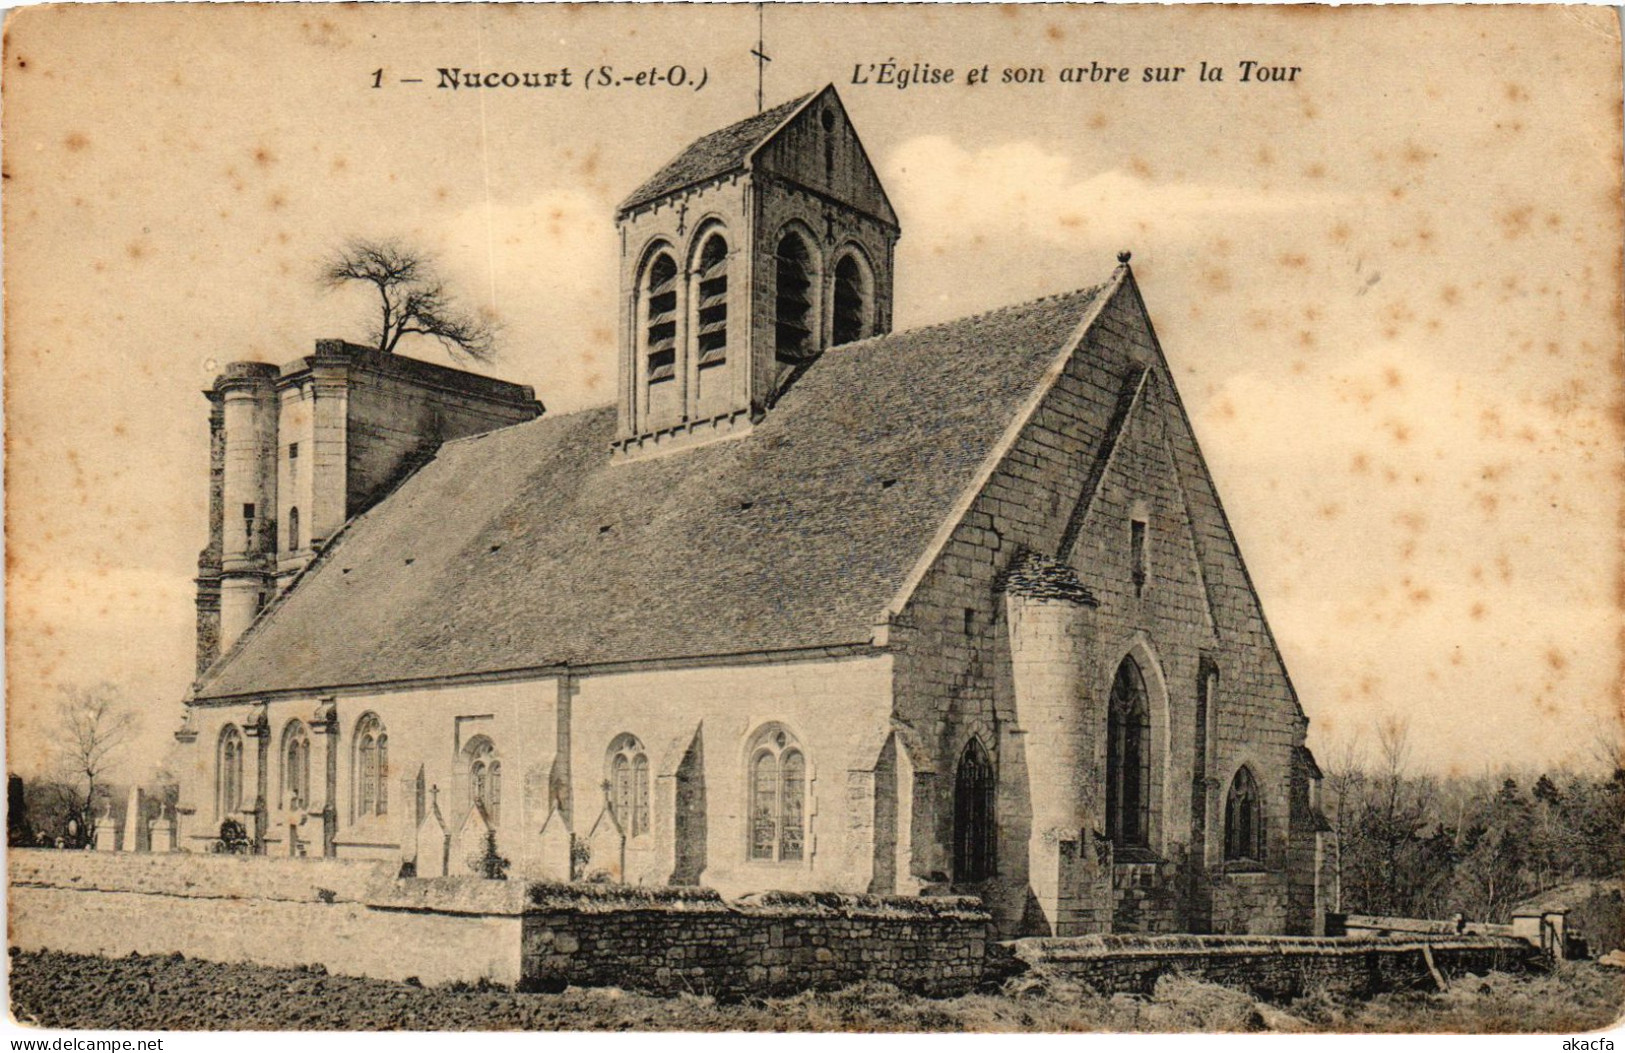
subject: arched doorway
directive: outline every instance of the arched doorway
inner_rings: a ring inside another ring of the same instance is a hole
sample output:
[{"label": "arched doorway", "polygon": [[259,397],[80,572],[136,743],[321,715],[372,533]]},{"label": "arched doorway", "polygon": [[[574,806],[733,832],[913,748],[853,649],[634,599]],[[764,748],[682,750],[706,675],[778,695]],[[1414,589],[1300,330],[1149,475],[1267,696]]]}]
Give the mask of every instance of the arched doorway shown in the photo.
[{"label": "arched doorway", "polygon": [[956,883],[973,883],[988,879],[996,873],[994,809],[995,779],[994,769],[988,754],[977,739],[971,738],[960,756],[956,776],[954,818],[954,879]]}]

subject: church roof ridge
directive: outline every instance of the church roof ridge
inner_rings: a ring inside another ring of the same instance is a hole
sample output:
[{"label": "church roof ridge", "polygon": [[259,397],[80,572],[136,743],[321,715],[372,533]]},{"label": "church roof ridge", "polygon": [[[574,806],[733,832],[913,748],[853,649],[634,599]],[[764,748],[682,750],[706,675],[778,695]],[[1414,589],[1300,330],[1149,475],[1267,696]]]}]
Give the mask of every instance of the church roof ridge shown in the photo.
[{"label": "church roof ridge", "polygon": [[[1027,300],[1000,306],[973,313],[873,335],[828,348],[820,358],[855,351],[865,346],[898,339],[915,337],[970,324],[980,324],[1010,313],[1034,308],[1068,298],[1095,295],[1109,283],[1104,282],[1046,294]],[[549,412],[546,416],[448,440],[442,446],[477,442],[497,434],[585,413],[610,411],[614,409],[614,402],[603,402],[580,407],[564,412]]]},{"label": "church roof ridge", "polygon": [[1102,282],[1046,294],[1030,299],[987,309],[982,311],[874,335],[828,348],[825,354],[840,353],[887,340],[924,335],[936,330],[948,330],[960,326],[983,323],[1009,313],[1032,309],[1049,303],[1080,296],[1094,296],[1110,282]]}]

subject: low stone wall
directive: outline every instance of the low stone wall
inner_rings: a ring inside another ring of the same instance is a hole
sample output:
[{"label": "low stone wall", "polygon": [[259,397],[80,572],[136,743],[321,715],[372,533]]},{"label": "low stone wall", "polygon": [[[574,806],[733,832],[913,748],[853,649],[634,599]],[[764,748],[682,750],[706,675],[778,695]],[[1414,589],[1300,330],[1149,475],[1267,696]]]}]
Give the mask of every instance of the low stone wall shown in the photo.
[{"label": "low stone wall", "polygon": [[191,855],[138,855],[12,850],[9,863],[9,945],[25,950],[49,949],[106,956],[179,953],[200,959],[290,967],[320,964],[332,973],[400,980],[416,977],[427,984],[485,980],[511,985],[519,984],[522,887],[504,882],[394,881],[393,866],[360,862]]},{"label": "low stone wall", "polygon": [[872,979],[926,994],[961,993],[981,981],[991,918],[977,900],[768,893],[729,904],[712,890],[537,884],[469,878],[395,879],[392,866],[330,860],[19,851],[10,854],[10,945],[27,950],[50,949],[107,956],[179,953],[202,959],[280,966],[322,965],[331,972],[431,984],[481,980],[536,989],[614,985],[659,993],[706,992],[726,997],[827,988]]},{"label": "low stone wall", "polygon": [[864,980],[887,982],[905,990],[928,995],[959,994],[974,988],[982,979],[991,917],[977,900],[957,897],[915,898],[833,894],[769,893],[730,903],[706,889],[640,889],[582,886],[535,886],[525,918],[523,968],[527,984],[540,989],[612,985],[659,993],[696,992],[725,998],[834,988]]},{"label": "low stone wall", "polygon": [[1007,959],[993,970],[996,975],[1030,969],[1076,979],[1104,993],[1150,993],[1161,975],[1178,973],[1249,991],[1263,999],[1294,998],[1321,988],[1360,998],[1380,991],[1435,986],[1434,970],[1447,979],[1467,973],[1525,970],[1538,958],[1538,952],[1524,940],[1498,936],[1419,936],[1413,939],[1381,939],[1280,937],[1124,936],[1024,939],[997,945],[996,952]]},{"label": "low stone wall", "polygon": [[8,869],[11,886],[35,886],[185,896],[195,898],[253,898],[295,902],[324,900],[360,902],[368,889],[394,874],[394,865],[315,858],[284,858],[192,853],[155,854],[13,849],[8,852]]},{"label": "low stone wall", "polygon": [[812,893],[765,893],[729,903],[712,890],[485,881],[477,878],[395,879],[390,866],[345,861],[20,850],[10,853],[9,921],[11,946],[118,957],[137,952],[279,966],[323,965],[330,972],[433,984],[486,980],[519,987],[617,986],[664,994],[696,992],[727,998],[791,993],[873,980],[925,995],[955,995],[1025,969],[1064,974],[1106,992],[1149,992],[1162,974],[1183,973],[1281,999],[1326,987],[1353,995],[1434,984],[1433,976],[1525,968],[1539,953],[1525,940],[1489,934],[1415,934],[1386,938],[1117,935],[1028,939],[990,946],[991,915],[976,899],[886,897]]}]

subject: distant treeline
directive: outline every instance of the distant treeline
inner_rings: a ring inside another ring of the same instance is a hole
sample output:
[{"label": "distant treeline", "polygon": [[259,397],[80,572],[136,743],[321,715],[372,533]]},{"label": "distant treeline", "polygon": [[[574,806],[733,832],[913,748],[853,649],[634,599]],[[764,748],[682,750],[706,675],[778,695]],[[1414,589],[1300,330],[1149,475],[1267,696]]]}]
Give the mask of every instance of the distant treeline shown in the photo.
[{"label": "distant treeline", "polygon": [[1625,862],[1625,768],[1616,763],[1611,774],[1546,773],[1427,776],[1406,773],[1403,729],[1381,733],[1377,761],[1363,765],[1348,759],[1328,767],[1323,785],[1323,812],[1339,838],[1338,870],[1343,913],[1442,919],[1459,913],[1469,920],[1505,923],[1514,907],[1553,888],[1576,881],[1617,876]]}]

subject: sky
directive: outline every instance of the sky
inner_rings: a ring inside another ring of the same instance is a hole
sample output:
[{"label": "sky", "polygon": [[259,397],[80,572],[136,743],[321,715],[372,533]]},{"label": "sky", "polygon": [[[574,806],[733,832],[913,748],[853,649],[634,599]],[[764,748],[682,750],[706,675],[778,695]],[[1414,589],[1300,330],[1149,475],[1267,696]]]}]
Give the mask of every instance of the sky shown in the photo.
[{"label": "sky", "polygon": [[[1406,720],[1415,766],[1440,772],[1593,763],[1599,737],[1617,733],[1621,669],[1620,40],[1615,15],[1605,8],[907,8],[770,6],[764,15],[767,105],[834,82],[900,216],[894,326],[905,329],[1101,281],[1126,249],[1323,757],[1373,741],[1379,721]],[[496,375],[531,385],[554,414],[612,400],[618,250],[613,206],[685,143],[756,111],[756,9],[743,6],[614,7],[96,5],[12,11],[3,59],[8,763],[27,774],[47,767],[54,702],[66,687],[111,682],[143,713],[143,739],[125,758],[125,778],[148,778],[178,721],[192,669],[194,569],[206,532],[207,387],[228,360],[290,361],[322,338],[364,336],[366,298],[320,287],[318,262],[348,236],[395,236],[434,252],[454,289],[503,323]],[[573,72],[571,89],[453,90],[437,87],[439,69]],[[689,84],[582,88],[582,71],[610,65],[618,75],[681,65]],[[953,83],[879,84],[875,65],[954,69]],[[1129,82],[1061,82],[1062,69],[1128,68]],[[1298,71],[1289,82],[1240,81],[1242,60]],[[1044,83],[1003,83],[1004,69],[1043,69]],[[1185,67],[1176,82],[1145,82],[1145,67]],[[401,345],[404,352],[444,362],[436,347]],[[1225,79],[1198,82],[1203,61]]]}]

